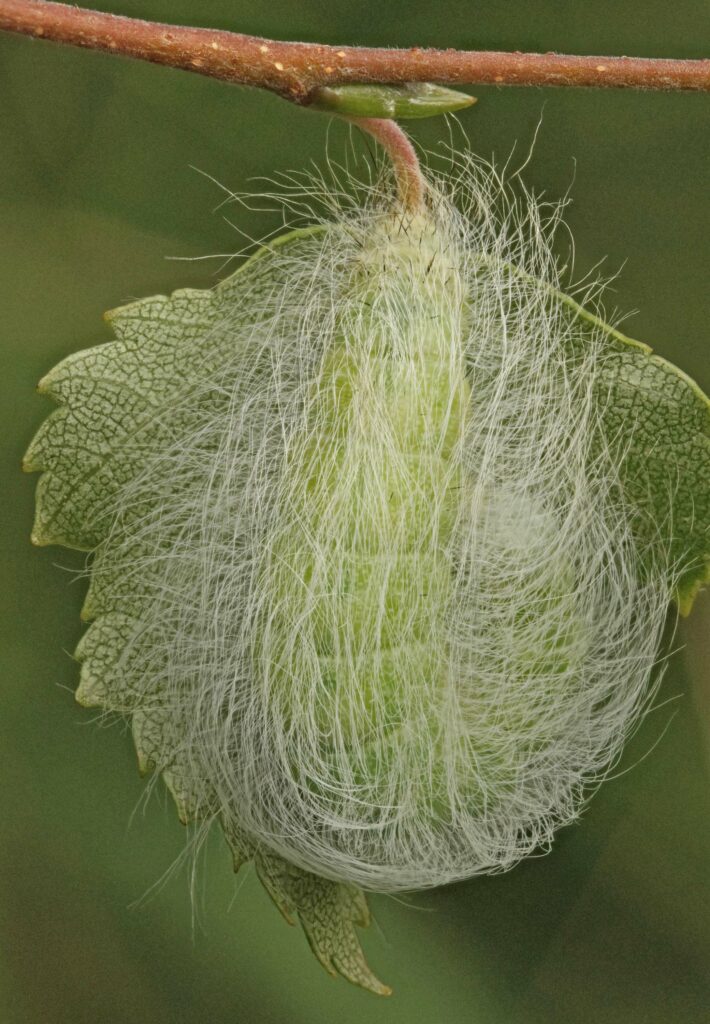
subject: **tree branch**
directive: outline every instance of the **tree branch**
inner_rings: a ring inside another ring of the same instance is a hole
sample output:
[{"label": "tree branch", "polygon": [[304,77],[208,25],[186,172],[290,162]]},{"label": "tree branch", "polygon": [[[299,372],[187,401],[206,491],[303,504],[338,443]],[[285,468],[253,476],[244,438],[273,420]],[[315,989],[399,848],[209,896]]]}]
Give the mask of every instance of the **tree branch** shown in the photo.
[{"label": "tree branch", "polygon": [[174,26],[107,14],[43,0],[0,0],[0,29],[92,49],[96,49],[179,68],[231,82],[266,89],[292,101],[308,106],[319,86],[346,83],[379,83],[436,82],[448,84],[483,84],[531,86],[583,86],[645,89],[710,91],[710,60],[645,59],[641,58],[422,49],[382,49],[283,42],[224,31]]}]

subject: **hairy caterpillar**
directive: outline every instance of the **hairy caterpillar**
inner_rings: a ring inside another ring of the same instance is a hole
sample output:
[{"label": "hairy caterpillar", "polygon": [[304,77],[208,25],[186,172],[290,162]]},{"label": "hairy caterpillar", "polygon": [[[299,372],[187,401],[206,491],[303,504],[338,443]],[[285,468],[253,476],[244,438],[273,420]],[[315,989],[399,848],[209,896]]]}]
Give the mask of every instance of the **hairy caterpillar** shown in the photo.
[{"label": "hairy caterpillar", "polygon": [[550,295],[558,276],[539,207],[501,207],[494,176],[469,168],[469,217],[458,212],[442,191],[432,187],[425,213],[394,212],[380,197],[318,230],[271,248],[271,287],[217,328],[231,334],[232,361],[211,370],[191,396],[187,430],[178,405],[160,451],[146,453],[145,470],[118,492],[110,540],[96,560],[94,595],[105,571],[130,604],[132,590],[141,590],[141,622],[125,639],[124,665],[141,666],[129,706],[167,710],[171,723],[156,755],[159,768],[178,763],[199,808],[309,871],[382,891],[432,886],[481,872],[506,869],[577,814],[587,782],[603,774],[644,702],[675,569],[637,542],[594,388],[606,355],[601,331],[578,340],[561,300]]},{"label": "hairy caterpillar", "polygon": [[[511,867],[579,814],[589,784],[602,778],[651,695],[650,681],[670,598],[686,611],[707,571],[708,402],[691,381],[563,296],[551,243],[560,212],[505,184],[491,168],[469,158],[455,181],[431,180],[424,207],[403,211],[379,185],[350,207],[333,196],[322,223],[287,235],[261,250],[211,293],[187,291],[134,304],[111,314],[118,340],[65,360],[40,385],[65,405],[46,422],[27,453],[26,469],[42,469],[34,539],[95,552],[84,616],[96,620],[81,641],[79,702],[130,715],[141,765],[163,772],[185,820],[220,820],[238,861],[254,856],[263,882],[285,912],[295,907],[323,964],[379,992],[352,935],[367,913],[353,885],[382,892],[421,888]],[[672,445],[659,432],[659,407],[673,427]]]}]

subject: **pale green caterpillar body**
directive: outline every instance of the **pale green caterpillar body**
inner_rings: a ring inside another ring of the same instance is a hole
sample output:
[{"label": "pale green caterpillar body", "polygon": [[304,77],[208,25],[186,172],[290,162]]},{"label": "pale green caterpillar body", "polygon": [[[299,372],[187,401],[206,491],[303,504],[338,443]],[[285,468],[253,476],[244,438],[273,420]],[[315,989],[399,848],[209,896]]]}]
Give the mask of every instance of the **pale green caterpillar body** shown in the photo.
[{"label": "pale green caterpillar body", "polygon": [[[402,727],[411,708],[424,699],[435,709],[447,684],[447,667],[433,638],[446,630],[445,613],[455,594],[451,545],[465,477],[460,459],[470,395],[461,348],[452,339],[460,339],[465,312],[460,291],[433,226],[424,219],[397,216],[384,217],[355,265],[352,281],[339,308],[333,345],[326,350],[305,409],[303,427],[291,439],[279,488],[279,526],[265,552],[257,599],[268,596],[253,628],[261,643],[254,673],[284,732],[292,722],[295,690],[299,713],[310,717],[324,740],[313,748],[346,798],[352,789],[376,807],[397,797],[390,792]],[[416,308],[407,309],[405,330],[395,334],[390,327],[400,314],[399,274],[423,276]],[[445,803],[445,795],[429,789],[431,778],[423,786],[420,805]],[[392,292],[381,281],[383,257],[396,282]],[[303,678],[314,684],[302,693],[292,681]],[[316,792],[320,790],[318,771],[305,784]],[[425,748],[434,741],[427,727]]]},{"label": "pale green caterpillar body", "polygon": [[126,637],[124,688],[103,706],[152,712],[151,759],[190,793],[194,810],[313,873],[383,891],[420,888],[510,867],[525,854],[548,845],[556,828],[578,816],[588,785],[605,773],[645,703],[675,571],[661,549],[651,557],[634,530],[634,511],[624,497],[595,389],[606,355],[601,331],[579,338],[560,295],[550,237],[557,211],[544,223],[540,207],[529,197],[510,199],[495,176],[471,164],[459,184],[469,193],[464,214],[433,184],[422,212],[395,211],[386,195],[278,244],[244,269],[258,281],[260,260],[268,259],[269,279],[212,328],[232,340],[228,365],[206,365],[201,385],[167,417],[163,448],[146,454],[145,471],[118,491],[109,540],[96,557],[92,597],[120,590],[125,610],[140,587],[140,627]]},{"label": "pale green caterpillar body", "polygon": [[[538,845],[563,809],[571,815],[583,773],[603,766],[589,761],[594,729],[605,716],[619,722],[619,695],[593,689],[611,681],[594,676],[605,647],[625,642],[640,603],[633,575],[629,590],[612,592],[613,573],[635,556],[630,537],[609,493],[614,478],[590,476],[593,411],[586,393],[595,354],[589,351],[576,369],[550,334],[502,339],[513,347],[511,368],[495,334],[479,336],[482,297],[470,293],[463,242],[433,218],[397,215],[369,223],[334,304],[333,336],[309,388],[301,426],[290,435],[273,497],[275,517],[254,582],[244,644],[257,640],[247,707],[239,714],[237,783],[232,794],[254,794],[239,810],[247,830],[308,869],[382,889],[419,887],[509,865],[525,849]],[[469,369],[474,359],[498,362],[492,396]],[[655,641],[642,652],[644,681],[653,660]],[[579,759],[575,774],[563,775],[564,758]],[[517,326],[507,309],[505,329]]]}]

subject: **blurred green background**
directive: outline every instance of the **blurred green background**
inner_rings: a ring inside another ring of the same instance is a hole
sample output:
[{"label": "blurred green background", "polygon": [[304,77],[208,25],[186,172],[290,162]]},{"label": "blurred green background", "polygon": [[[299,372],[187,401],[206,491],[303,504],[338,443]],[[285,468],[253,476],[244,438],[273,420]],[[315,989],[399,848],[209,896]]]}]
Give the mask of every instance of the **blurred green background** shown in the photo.
[{"label": "blurred green background", "polygon": [[[312,958],[303,936],[285,926],[248,868],[235,880],[219,836],[206,849],[191,910],[188,872],[182,868],[158,885],[185,847],[185,834],[160,786],[146,802],[129,735],[121,723],[98,723],[71,700],[78,672],[69,655],[81,631],[78,619],[84,584],[71,575],[82,559],[59,549],[33,550],[28,543],[35,481],[19,474],[20,455],[50,406],[32,394],[36,380],[64,355],[108,337],[100,313],[143,294],[214,283],[221,260],[184,264],[165,260],[241,250],[245,240],[222,216],[255,238],[276,226],[276,215],[214,209],[224,196],[196,167],[236,190],[257,187],[249,178],[324,163],[326,140],[333,160],[342,160],[349,142],[344,128],[271,97],[178,72],[8,36],[0,38],[0,337],[3,494],[2,527],[2,830],[0,834],[0,1024],[104,1024],[402,1022],[514,1024],[701,1024],[710,1020],[710,601],[704,600],[680,631],[656,707],[628,746],[619,774],[594,797],[580,824],[561,834],[551,855],[527,861],[510,874],[403,899],[373,898],[374,924],[363,940],[372,966],[396,991],[385,1001],[328,978]],[[459,120],[474,149],[486,157],[526,152],[542,114],[542,125],[526,181],[557,198],[572,185],[568,220],[575,238],[578,276],[605,257],[602,272],[622,271],[606,301],[623,312],[640,310],[625,326],[710,388],[710,211],[708,199],[710,96],[473,88],[480,101]],[[116,0],[99,6],[119,13],[332,43],[427,45],[697,57],[709,55],[710,9],[696,0],[634,0],[423,3],[206,0]],[[449,138],[445,123],[413,123],[413,135],[427,147]]]}]

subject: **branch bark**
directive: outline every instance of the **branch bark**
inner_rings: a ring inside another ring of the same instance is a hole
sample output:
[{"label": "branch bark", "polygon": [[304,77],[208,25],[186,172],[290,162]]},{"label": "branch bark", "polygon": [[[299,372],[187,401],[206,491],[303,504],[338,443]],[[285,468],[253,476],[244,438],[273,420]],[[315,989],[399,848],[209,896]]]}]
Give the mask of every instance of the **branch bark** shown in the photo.
[{"label": "branch bark", "polygon": [[346,83],[380,84],[430,81],[445,84],[485,84],[529,86],[561,86],[710,91],[710,60],[686,60],[523,53],[421,49],[398,50],[283,42],[230,32],[168,25],[107,14],[43,0],[0,0],[0,29],[77,46],[106,51],[190,71],[235,83],[264,88],[299,104],[308,105],[319,86]]}]

